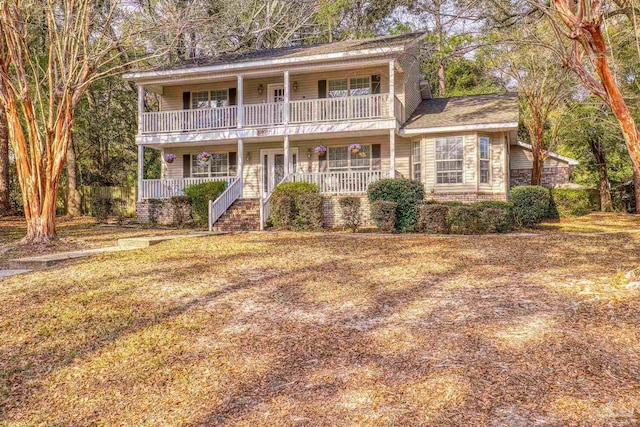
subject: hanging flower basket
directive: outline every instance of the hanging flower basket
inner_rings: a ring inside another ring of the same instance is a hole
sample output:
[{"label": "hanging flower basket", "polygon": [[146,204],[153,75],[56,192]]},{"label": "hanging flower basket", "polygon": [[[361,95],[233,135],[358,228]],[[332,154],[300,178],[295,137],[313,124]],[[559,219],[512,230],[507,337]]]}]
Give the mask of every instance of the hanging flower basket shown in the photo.
[{"label": "hanging flower basket", "polygon": [[359,154],[362,148],[360,144],[350,144],[348,148],[353,154]]},{"label": "hanging flower basket", "polygon": [[208,152],[204,151],[203,152],[197,155],[197,160],[202,164],[208,164],[209,160],[210,160],[211,156]]},{"label": "hanging flower basket", "polygon": [[176,160],[177,156],[174,154],[167,154],[165,158],[166,162],[170,164],[174,162]]},{"label": "hanging flower basket", "polygon": [[320,145],[320,146],[315,147],[314,151],[319,157],[323,157],[325,156],[327,151],[327,147],[325,146]]}]

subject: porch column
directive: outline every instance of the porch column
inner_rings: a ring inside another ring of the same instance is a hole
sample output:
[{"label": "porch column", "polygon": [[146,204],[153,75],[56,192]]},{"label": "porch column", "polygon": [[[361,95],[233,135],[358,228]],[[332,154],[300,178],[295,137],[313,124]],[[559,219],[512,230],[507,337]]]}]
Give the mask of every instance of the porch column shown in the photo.
[{"label": "porch column", "polygon": [[287,176],[290,172],[290,165],[289,167],[290,159],[290,145],[289,136],[285,134],[284,139],[284,175]]},{"label": "porch column", "polygon": [[395,129],[391,129],[390,132],[390,149],[389,153],[390,159],[389,158],[390,168],[390,178],[395,178]]},{"label": "porch column", "polygon": [[[244,119],[243,96],[243,76],[238,74],[237,79],[237,87],[236,92],[237,92],[236,96],[237,98],[236,102],[237,110],[237,128],[242,128],[244,124]],[[242,143],[240,138],[239,143],[239,153],[240,151],[240,147]]]},{"label": "porch column", "polygon": [[144,102],[144,86],[140,85],[138,85],[138,134],[142,134],[143,124]]},{"label": "porch column", "polygon": [[237,175],[239,179],[243,179],[244,152],[244,147],[243,140],[244,139],[240,138],[237,141]]},{"label": "porch column", "polygon": [[394,60],[390,60],[389,63],[389,113],[390,117],[395,117],[395,65]]},{"label": "porch column", "polygon": [[143,201],[143,188],[144,166],[144,145],[138,145],[138,201]]},{"label": "porch column", "polygon": [[290,109],[289,105],[290,99],[290,86],[289,71],[284,71],[284,106],[283,119],[285,126],[289,123],[289,119]]}]

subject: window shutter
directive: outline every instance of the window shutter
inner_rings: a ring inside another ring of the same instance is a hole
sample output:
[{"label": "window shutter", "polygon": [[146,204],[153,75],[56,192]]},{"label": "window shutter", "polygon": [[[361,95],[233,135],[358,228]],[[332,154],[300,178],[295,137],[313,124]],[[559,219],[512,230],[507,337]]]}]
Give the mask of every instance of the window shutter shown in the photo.
[{"label": "window shutter", "polygon": [[228,93],[229,101],[229,105],[237,105],[237,89],[235,88],[229,88]]},{"label": "window shutter", "polygon": [[183,109],[190,109],[191,107],[191,93],[189,92],[183,92]]},{"label": "window shutter", "polygon": [[325,80],[319,80],[318,83],[318,97],[321,98],[326,98],[327,96],[327,81]]},{"label": "window shutter", "polygon": [[378,94],[380,93],[381,83],[381,76],[379,75],[372,75],[371,78],[372,90],[372,94]]},{"label": "window shutter", "polygon": [[228,155],[228,170],[229,175],[236,175],[237,173],[237,153],[235,152],[229,152]]},{"label": "window shutter", "polygon": [[381,168],[381,144],[372,144],[371,148],[372,164],[372,169],[375,170],[380,170]]},{"label": "window shutter", "polygon": [[183,157],[183,178],[189,178],[190,176],[191,162],[191,155],[189,154],[184,154]]}]

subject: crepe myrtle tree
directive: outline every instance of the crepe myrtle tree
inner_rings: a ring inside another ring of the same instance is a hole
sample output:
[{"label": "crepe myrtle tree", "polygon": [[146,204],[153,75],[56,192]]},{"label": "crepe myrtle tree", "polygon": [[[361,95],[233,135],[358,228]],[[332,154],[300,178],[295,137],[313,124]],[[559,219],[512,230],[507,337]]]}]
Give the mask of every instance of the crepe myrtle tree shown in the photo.
[{"label": "crepe myrtle tree", "polygon": [[[74,110],[92,83],[105,76],[112,75],[143,61],[165,53],[171,46],[168,35],[181,33],[183,22],[188,22],[189,14],[175,15],[166,7],[165,21],[147,20],[140,9],[131,4],[121,5],[118,0],[100,2],[92,0],[0,0],[0,106],[5,112],[9,138],[15,158],[18,180],[23,200],[27,231],[23,242],[46,243],[56,237],[56,202],[60,180],[71,139],[74,122]],[[144,46],[144,50],[136,50],[132,46]]]}]

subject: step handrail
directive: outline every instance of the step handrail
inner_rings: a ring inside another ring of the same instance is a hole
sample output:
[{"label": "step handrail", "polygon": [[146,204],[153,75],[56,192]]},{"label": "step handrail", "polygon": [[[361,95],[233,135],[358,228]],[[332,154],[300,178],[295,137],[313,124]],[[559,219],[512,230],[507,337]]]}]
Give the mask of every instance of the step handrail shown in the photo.
[{"label": "step handrail", "polygon": [[[265,197],[261,194],[260,203],[260,230],[263,231],[266,225],[266,223],[270,215],[270,208],[269,203],[271,196],[274,193],[272,192]],[[281,184],[285,182],[289,182],[291,175],[287,174],[282,179],[274,188]]]},{"label": "step handrail", "polygon": [[242,196],[243,188],[243,182],[242,177],[235,177],[230,184],[215,200],[209,200],[208,225],[209,231],[212,231],[214,223],[220,218],[235,201]]}]

